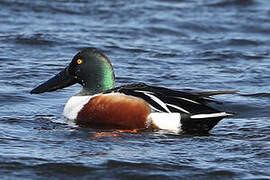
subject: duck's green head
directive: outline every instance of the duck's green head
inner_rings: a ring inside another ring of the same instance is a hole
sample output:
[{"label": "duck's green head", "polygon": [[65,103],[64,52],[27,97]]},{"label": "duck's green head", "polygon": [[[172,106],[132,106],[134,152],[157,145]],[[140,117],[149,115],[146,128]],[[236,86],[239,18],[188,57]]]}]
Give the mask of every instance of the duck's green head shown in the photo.
[{"label": "duck's green head", "polygon": [[113,68],[108,58],[101,52],[95,48],[86,48],[74,56],[70,64],[62,71],[44,83],[40,85],[31,91],[32,94],[36,94],[53,91],[70,86],[76,83],[82,84],[84,90],[79,94],[86,95],[99,93],[105,91],[114,87],[114,73]]}]

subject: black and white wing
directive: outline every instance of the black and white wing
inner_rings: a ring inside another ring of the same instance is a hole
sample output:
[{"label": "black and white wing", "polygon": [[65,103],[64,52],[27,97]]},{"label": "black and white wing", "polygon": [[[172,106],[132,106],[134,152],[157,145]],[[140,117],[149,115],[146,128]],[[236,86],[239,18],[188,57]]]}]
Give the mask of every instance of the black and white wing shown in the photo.
[{"label": "black and white wing", "polygon": [[188,114],[188,115],[207,114],[219,113],[220,111],[213,108],[208,105],[209,102],[217,102],[212,99],[208,97],[210,96],[220,94],[226,94],[235,92],[233,91],[223,91],[201,92],[202,93],[196,92],[189,92],[172,90],[167,88],[161,87],[149,86],[143,83],[137,83],[135,84],[127,85],[118,87],[105,92],[106,93],[113,92],[117,92],[141,98],[148,102],[152,108],[156,111],[161,112],[176,112]]}]

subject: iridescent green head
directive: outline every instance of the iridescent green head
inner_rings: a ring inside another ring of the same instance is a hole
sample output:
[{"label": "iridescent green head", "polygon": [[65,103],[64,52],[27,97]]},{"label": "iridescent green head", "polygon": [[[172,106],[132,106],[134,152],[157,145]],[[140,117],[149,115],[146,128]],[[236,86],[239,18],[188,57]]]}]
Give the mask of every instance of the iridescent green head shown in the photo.
[{"label": "iridescent green head", "polygon": [[46,92],[54,91],[58,89],[62,88],[78,83],[83,86],[83,90],[78,95],[90,95],[103,92],[114,87],[115,82],[114,77],[114,73],[113,68],[108,58],[101,52],[95,48],[86,48],[75,55],[72,60],[68,67],[52,78],[31,91],[31,93],[36,94]]}]

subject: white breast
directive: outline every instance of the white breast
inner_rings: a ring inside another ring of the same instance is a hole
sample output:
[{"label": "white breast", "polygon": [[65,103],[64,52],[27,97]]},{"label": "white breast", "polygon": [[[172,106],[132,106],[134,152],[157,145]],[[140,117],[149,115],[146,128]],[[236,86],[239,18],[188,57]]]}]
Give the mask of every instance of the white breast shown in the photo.
[{"label": "white breast", "polygon": [[69,119],[72,120],[76,119],[77,116],[80,110],[83,108],[85,104],[89,102],[89,100],[94,96],[72,96],[68,101],[65,106],[63,113],[64,116]]}]

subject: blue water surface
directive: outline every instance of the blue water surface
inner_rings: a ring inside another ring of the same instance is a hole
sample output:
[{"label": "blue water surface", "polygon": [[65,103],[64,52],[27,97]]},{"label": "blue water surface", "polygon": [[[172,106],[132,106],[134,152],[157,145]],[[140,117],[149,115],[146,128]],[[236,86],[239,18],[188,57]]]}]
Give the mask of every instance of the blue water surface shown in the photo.
[{"label": "blue water surface", "polygon": [[[270,179],[270,102],[270,38],[269,34],[270,24],[270,0],[204,0],[200,1],[186,0],[182,1],[168,0],[129,0],[111,1],[101,0],[97,1],[53,0],[46,1],[38,0],[0,0],[0,152],[0,179],[7,179],[213,179]],[[30,90],[38,84],[45,81],[65,67],[76,53],[84,47],[95,47],[100,49],[110,58],[115,69],[117,85],[140,82],[177,89],[214,90],[239,90],[239,94],[218,96],[216,99],[224,102],[223,109],[237,114],[233,117],[224,119],[207,135],[181,135],[156,132],[124,133],[114,137],[94,138],[96,133],[112,131],[92,128],[85,128],[69,125],[62,115],[62,110],[68,98],[80,90],[80,86],[76,85],[56,92],[30,96]]]}]

